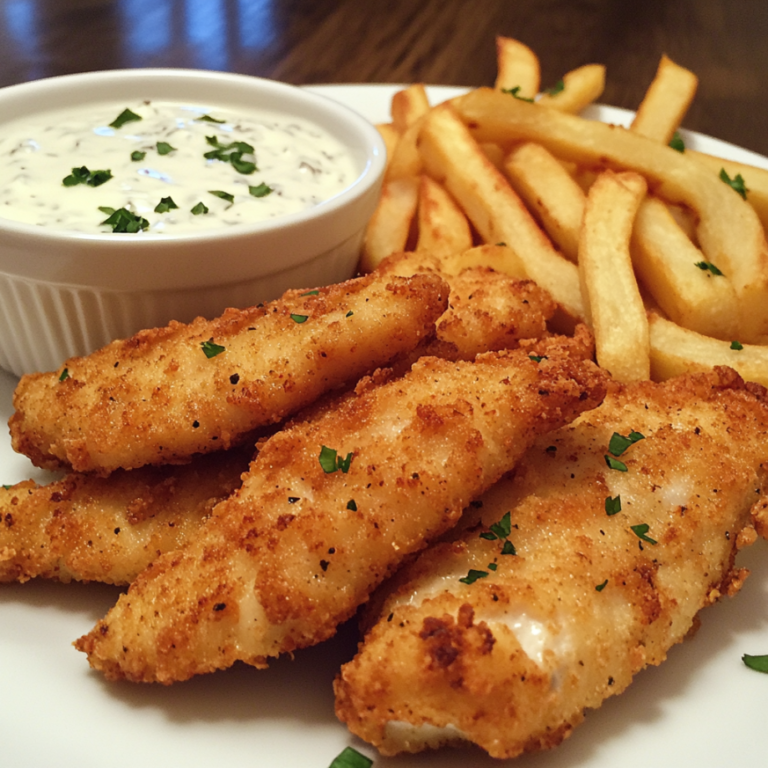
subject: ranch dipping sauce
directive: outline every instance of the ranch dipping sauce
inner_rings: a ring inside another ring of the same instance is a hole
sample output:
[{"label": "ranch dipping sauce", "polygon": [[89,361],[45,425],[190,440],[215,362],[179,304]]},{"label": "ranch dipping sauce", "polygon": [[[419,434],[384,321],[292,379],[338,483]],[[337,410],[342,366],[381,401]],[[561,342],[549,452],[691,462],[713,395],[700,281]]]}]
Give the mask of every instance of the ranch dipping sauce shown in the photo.
[{"label": "ranch dipping sauce", "polygon": [[351,185],[358,175],[351,155],[337,139],[312,122],[275,112],[188,105],[159,100],[134,103],[100,103],[39,114],[5,123],[0,134],[0,217],[53,229],[90,233],[133,232],[180,234],[257,222],[300,211],[327,200]]}]

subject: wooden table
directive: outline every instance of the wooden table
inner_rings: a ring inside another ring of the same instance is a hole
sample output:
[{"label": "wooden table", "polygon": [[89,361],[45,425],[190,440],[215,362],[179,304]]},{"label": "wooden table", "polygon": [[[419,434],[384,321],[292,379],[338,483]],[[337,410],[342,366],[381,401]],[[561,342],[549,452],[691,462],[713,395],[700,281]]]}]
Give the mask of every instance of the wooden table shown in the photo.
[{"label": "wooden table", "polygon": [[410,82],[475,86],[492,84],[495,74],[494,37],[499,34],[518,38],[534,49],[541,59],[543,84],[554,83],[566,71],[587,62],[607,64],[607,84],[602,102],[635,109],[663,53],[700,75],[699,92],[684,125],[768,155],[768,4],[763,0],[636,0],[632,4],[608,0],[419,0],[123,0],[0,0],[0,86],[48,76],[100,69],[153,66],[186,67],[233,71],[279,79],[293,83]]}]

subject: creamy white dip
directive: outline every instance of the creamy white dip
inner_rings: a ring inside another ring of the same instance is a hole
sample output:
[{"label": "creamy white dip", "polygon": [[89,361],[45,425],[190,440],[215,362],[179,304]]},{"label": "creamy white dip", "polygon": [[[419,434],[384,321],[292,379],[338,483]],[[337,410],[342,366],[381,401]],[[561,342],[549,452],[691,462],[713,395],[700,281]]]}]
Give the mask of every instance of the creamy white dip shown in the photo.
[{"label": "creamy white dip", "polygon": [[[347,149],[323,128],[292,116],[255,110],[250,113],[223,108],[154,101],[150,102],[98,104],[50,112],[5,123],[0,134],[0,217],[55,229],[90,233],[113,232],[113,226],[102,224],[111,210],[125,209],[146,223],[145,232],[179,234],[265,220],[303,210],[329,199],[352,184],[358,174]],[[83,167],[91,173],[108,170],[112,177],[97,186],[82,182],[67,186],[62,181]],[[116,127],[109,126],[126,108],[142,118]],[[232,142],[244,142],[254,149],[233,157],[244,146]],[[163,206],[156,209],[163,198],[170,198],[177,207]]]}]

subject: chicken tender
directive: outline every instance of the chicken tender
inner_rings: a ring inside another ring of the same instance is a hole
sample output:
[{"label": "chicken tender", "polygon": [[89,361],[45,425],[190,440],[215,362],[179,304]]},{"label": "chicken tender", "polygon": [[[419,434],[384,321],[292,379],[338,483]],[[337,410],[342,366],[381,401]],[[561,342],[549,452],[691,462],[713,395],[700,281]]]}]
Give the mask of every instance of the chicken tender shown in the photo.
[{"label": "chicken tender", "polygon": [[538,362],[520,351],[483,354],[473,363],[424,358],[406,375],[384,384],[360,383],[355,396],[343,399],[336,408],[277,433],[263,444],[239,491],[217,506],[199,534],[182,549],[163,556],[142,573],[103,620],[76,644],[108,678],[168,683],[229,666],[238,659],[262,668],[268,658],[319,642],[333,635],[338,624],[349,618],[375,587],[406,557],[455,524],[466,504],[509,470],[537,435],[562,425],[581,411],[597,404],[604,395],[605,375],[592,363],[561,354]]},{"label": "chicken tender", "polygon": [[375,621],[353,661],[344,666],[335,684],[338,718],[386,755],[416,751],[446,743],[476,743],[494,757],[503,758],[558,745],[583,718],[583,711],[624,690],[642,667],[661,663],[672,645],[683,640],[694,626],[699,609],[738,589],[746,573],[734,567],[735,550],[755,537],[749,511],[766,493],[766,469],[761,465],[768,455],[768,407],[763,387],[747,385],[730,368],[658,384],[648,382],[614,387],[601,406],[536,442],[515,470],[469,508],[451,539],[432,546],[402,571],[376,597]]},{"label": "chicken tender", "polygon": [[228,311],[211,322],[200,317],[187,325],[174,322],[164,328],[143,331],[128,340],[116,341],[86,357],[69,359],[60,371],[22,377],[14,396],[15,413],[10,420],[13,447],[41,467],[107,474],[114,469],[183,462],[198,453],[207,453],[234,445],[256,427],[277,422],[307,405],[325,392],[349,383],[411,350],[434,331],[434,323],[446,308],[448,289],[439,277],[432,275],[398,278],[375,274],[313,291],[288,291],[281,299],[262,307]]},{"label": "chicken tender", "polygon": [[115,584],[128,584],[160,554],[180,548],[198,530],[215,505],[239,487],[241,474],[246,471],[254,449],[238,448],[201,457],[186,465],[118,471],[106,478],[74,473],[43,487],[30,480],[0,488],[0,582],[26,581],[38,577],[69,581],[97,581]]}]

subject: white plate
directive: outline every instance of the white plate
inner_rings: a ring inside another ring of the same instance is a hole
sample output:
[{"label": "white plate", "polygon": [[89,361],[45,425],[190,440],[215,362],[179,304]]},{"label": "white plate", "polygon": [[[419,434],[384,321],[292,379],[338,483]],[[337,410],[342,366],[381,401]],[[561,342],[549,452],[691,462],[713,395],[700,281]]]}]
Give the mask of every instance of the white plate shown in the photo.
[{"label": "white plate", "polygon": [[[101,585],[67,585],[39,582],[0,587],[0,765],[10,768],[118,768],[272,768],[325,768],[347,744],[375,758],[375,768],[500,768],[506,764],[518,768],[678,768],[682,766],[764,768],[768,751],[768,676],[748,670],[741,662],[742,653],[768,654],[768,545],[763,540],[740,556],[740,563],[753,571],[740,595],[703,611],[703,625],[695,638],[673,649],[666,664],[641,673],[628,691],[591,713],[565,744],[555,750],[505,763],[490,760],[476,751],[442,751],[414,757],[384,759],[349,734],[334,718],[331,684],[339,664],[354,653],[355,627],[348,624],[332,642],[297,653],[294,661],[281,659],[265,672],[242,666],[167,688],[153,685],[109,684],[89,669],[84,655],[74,650],[70,642],[88,631],[116,600],[117,590]],[[326,86],[312,88],[353,107],[375,122],[388,120],[389,100],[396,86]],[[7,434],[0,439],[0,482],[12,483],[28,477],[47,477],[12,452]],[[707,137],[687,134],[688,146],[768,167],[768,160]],[[9,419],[15,378],[0,371],[0,420]],[[612,122],[626,122],[629,112],[599,106],[595,115]],[[461,89],[433,88],[430,94],[434,103],[459,93]]]}]

